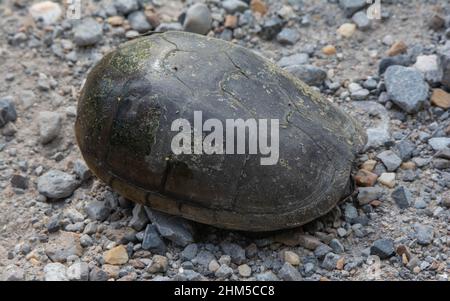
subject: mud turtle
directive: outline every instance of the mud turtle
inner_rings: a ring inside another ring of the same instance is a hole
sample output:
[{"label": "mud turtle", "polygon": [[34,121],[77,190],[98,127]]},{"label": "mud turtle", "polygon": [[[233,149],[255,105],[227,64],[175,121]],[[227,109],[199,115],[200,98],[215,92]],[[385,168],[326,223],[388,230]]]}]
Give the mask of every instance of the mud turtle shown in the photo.
[{"label": "mud turtle", "polygon": [[[157,210],[218,227],[249,231],[268,231],[299,226],[327,213],[341,200],[351,194],[353,189],[351,172],[356,153],[365,144],[366,136],[357,122],[308,86],[252,51],[221,40],[183,32],[168,32],[149,35],[125,43],[116,50],[106,55],[91,71],[81,93],[75,127],[77,140],[83,156],[89,167],[99,178],[125,197]],[[173,120],[183,118],[192,122],[194,111],[201,111],[204,119],[279,119],[279,159],[275,165],[260,165],[261,154],[185,154],[175,155],[171,148],[172,138],[179,133],[171,130]]]}]

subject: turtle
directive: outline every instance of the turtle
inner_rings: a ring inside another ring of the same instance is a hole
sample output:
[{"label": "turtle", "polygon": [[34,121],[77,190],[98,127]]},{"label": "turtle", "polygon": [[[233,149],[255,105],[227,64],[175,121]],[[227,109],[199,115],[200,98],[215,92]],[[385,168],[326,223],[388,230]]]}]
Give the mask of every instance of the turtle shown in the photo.
[{"label": "turtle", "polygon": [[[187,32],[170,31],[145,35],[122,44],[104,56],[90,71],[80,94],[75,125],[76,139],[82,155],[88,166],[97,177],[125,198],[162,212],[220,228],[250,232],[264,232],[298,227],[328,213],[341,201],[353,194],[355,190],[352,174],[357,156],[367,142],[366,133],[356,120],[318,92],[262,56],[251,50],[223,40]],[[201,111],[204,119],[214,118],[224,122],[228,119],[278,120],[279,152],[276,164],[261,164],[262,153],[174,153],[171,144],[177,132],[172,129],[173,121],[182,119],[192,122],[194,113]]]}]

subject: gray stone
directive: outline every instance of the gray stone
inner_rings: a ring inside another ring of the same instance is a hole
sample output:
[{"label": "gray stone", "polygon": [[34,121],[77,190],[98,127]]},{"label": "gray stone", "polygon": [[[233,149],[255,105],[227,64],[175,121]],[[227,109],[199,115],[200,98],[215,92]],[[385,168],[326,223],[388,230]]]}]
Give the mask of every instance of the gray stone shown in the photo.
[{"label": "gray stone", "polygon": [[397,153],[402,161],[404,162],[407,161],[412,158],[412,155],[415,149],[416,149],[416,145],[408,140],[403,140],[398,143],[397,143],[395,148]]},{"label": "gray stone", "polygon": [[205,277],[198,273],[192,270],[186,269],[184,269],[182,273],[177,274],[174,278],[175,281],[200,281],[205,280]]},{"label": "gray stone", "polygon": [[447,159],[445,160],[450,160],[450,148],[445,148],[441,150],[436,153],[434,157],[436,158]]},{"label": "gray stone", "polygon": [[91,222],[89,223],[88,223],[84,229],[83,233],[85,234],[92,235],[90,234],[95,234],[97,231],[97,224],[95,222]]},{"label": "gray stone", "polygon": [[416,173],[412,170],[404,170],[402,174],[402,180],[406,182],[411,182],[415,181],[417,177]]},{"label": "gray stone", "polygon": [[278,62],[277,65],[283,68],[289,66],[296,65],[300,65],[307,64],[309,60],[309,55],[305,53],[297,53],[299,54],[295,54],[281,58]]},{"label": "gray stone", "polygon": [[262,26],[261,24],[261,29],[259,33],[260,37],[265,40],[269,41],[275,38],[278,34],[282,30],[286,23],[286,21],[281,19],[278,17],[273,17],[263,22]]},{"label": "gray stone", "polygon": [[37,188],[40,193],[48,198],[53,199],[60,199],[68,197],[72,194],[74,190],[78,187],[79,183],[74,176],[58,170],[50,170],[38,178]]},{"label": "gray stone", "polygon": [[28,178],[23,176],[19,174],[14,174],[10,180],[10,182],[12,187],[24,190],[28,189]]},{"label": "gray stone", "polygon": [[169,23],[162,23],[154,30],[157,32],[178,31],[183,31],[184,28],[183,27],[180,23],[175,22],[171,22]]},{"label": "gray stone", "polygon": [[367,80],[363,82],[363,87],[369,90],[373,90],[377,88],[378,87],[378,83],[375,79],[371,78],[368,78]]},{"label": "gray stone", "polygon": [[370,91],[366,89],[361,88],[361,89],[354,91],[351,94],[351,98],[354,100],[363,100],[367,99],[370,94]]},{"label": "gray stone", "polygon": [[314,86],[321,86],[327,78],[327,74],[325,70],[319,68],[312,65],[294,65],[284,68],[296,77],[305,82],[306,84]]},{"label": "gray stone", "polygon": [[148,217],[145,209],[143,205],[139,204],[136,204],[132,212],[132,218],[129,223],[129,226],[136,230],[136,231],[140,231],[145,228],[145,227],[149,222],[150,221]]},{"label": "gray stone", "polygon": [[145,209],[149,218],[156,227],[159,232],[161,236],[171,241],[176,245],[183,247],[193,242],[194,242],[193,234],[193,230],[191,224],[186,220],[180,217],[174,216],[153,210],[145,206]]},{"label": "gray stone", "polygon": [[434,235],[434,230],[432,226],[425,225],[419,224],[415,224],[414,226],[415,232],[415,236],[418,244],[423,245],[429,245],[433,241]]},{"label": "gray stone", "polygon": [[367,135],[368,139],[365,148],[367,150],[371,149],[375,149],[381,146],[384,146],[392,141],[392,140],[391,136],[387,127],[377,127],[375,128],[370,128],[366,130]]},{"label": "gray stone", "polygon": [[319,259],[323,259],[326,255],[327,254],[333,251],[332,248],[325,244],[320,244],[314,251],[314,256],[318,258]]},{"label": "gray stone", "polygon": [[442,71],[439,65],[439,60],[437,55],[418,55],[416,62],[413,67],[420,71],[428,82],[432,84],[437,84],[442,81],[442,75],[443,77]]},{"label": "gray stone", "polygon": [[302,277],[299,271],[289,263],[287,262],[286,261],[280,270],[279,269],[278,275],[282,280],[287,281],[298,281],[302,280]]},{"label": "gray stone", "polygon": [[222,6],[228,14],[233,14],[237,12],[243,12],[248,8],[248,4],[243,1],[237,0],[226,0],[222,2]]},{"label": "gray stone", "polygon": [[422,74],[418,70],[401,66],[391,66],[386,70],[385,77],[386,88],[391,100],[407,113],[414,113],[419,111],[425,104],[428,98],[429,86],[425,81]]},{"label": "gray stone", "polygon": [[42,144],[47,144],[54,140],[59,134],[61,129],[62,119],[62,115],[58,113],[48,111],[44,111],[39,113],[38,117],[38,121],[40,140]]},{"label": "gray stone", "polygon": [[109,216],[111,211],[111,209],[106,202],[102,201],[94,200],[92,200],[88,202],[88,203],[85,207],[85,211],[91,220],[98,221],[102,221],[106,220]]},{"label": "gray stone", "polygon": [[383,193],[383,189],[379,187],[359,187],[358,190],[358,195],[357,197],[359,205],[364,205],[369,203],[374,200],[378,200],[382,197]]},{"label": "gray stone", "polygon": [[68,280],[73,281],[88,281],[89,279],[89,268],[87,263],[83,262],[78,262],[73,264],[67,269],[67,273]]},{"label": "gray stone", "polygon": [[126,15],[130,13],[139,9],[139,4],[138,0],[114,0],[114,7],[116,8],[117,12],[121,14]]},{"label": "gray stone", "polygon": [[437,138],[432,138],[428,140],[428,144],[434,149],[432,150],[439,151],[444,150],[450,147],[450,138],[446,137],[435,137]]},{"label": "gray stone", "polygon": [[340,256],[331,252],[325,256],[325,257],[321,265],[324,269],[331,271],[335,269],[336,269],[337,263],[340,258]]},{"label": "gray stone", "polygon": [[192,259],[192,263],[199,265],[204,268],[207,268],[209,264],[212,260],[215,260],[215,256],[210,252],[205,250],[201,250],[195,257],[196,258]]},{"label": "gray stone", "polygon": [[2,97],[0,100],[0,128],[4,126],[9,122],[11,121],[15,121],[17,118],[17,114],[15,108],[14,102],[12,96],[5,96],[7,97]]},{"label": "gray stone", "polygon": [[93,245],[93,243],[94,243],[92,238],[87,234],[82,234],[84,235],[81,235],[80,239],[80,243],[82,247],[89,247]]},{"label": "gray stone", "polygon": [[279,280],[277,276],[271,271],[268,271],[258,274],[255,275],[256,281],[277,281]]},{"label": "gray stone", "polygon": [[417,200],[415,203],[414,207],[417,209],[425,209],[427,207],[427,203],[423,200]]},{"label": "gray stone", "polygon": [[44,267],[45,281],[67,281],[69,280],[66,274],[67,271],[65,266],[63,264],[59,263],[49,263]]},{"label": "gray stone", "polygon": [[380,239],[375,241],[372,245],[370,249],[370,254],[372,255],[376,255],[380,257],[380,259],[386,259],[390,257],[394,254],[395,250],[394,248],[394,244],[393,240],[389,239]]},{"label": "gray stone", "polygon": [[432,160],[432,163],[433,167],[439,170],[443,170],[448,169],[450,168],[450,161],[446,159],[444,159],[436,158]]},{"label": "gray stone", "polygon": [[442,73],[442,78],[441,82],[443,86],[447,89],[450,89],[450,44],[448,41],[445,45],[438,49],[438,53],[440,65],[440,69]]},{"label": "gray stone", "polygon": [[198,245],[194,243],[192,244],[187,245],[181,253],[181,258],[184,260],[191,260],[195,258],[198,252]]},{"label": "gray stone", "polygon": [[345,205],[344,212],[344,217],[347,222],[352,223],[354,219],[355,219],[358,217],[358,213],[357,209],[351,204],[349,203]]},{"label": "gray stone", "polygon": [[222,250],[225,255],[229,255],[231,258],[233,263],[240,265],[240,264],[244,263],[245,259],[246,259],[245,254],[245,250],[240,246],[234,243],[233,243],[224,242],[220,244],[220,246]]},{"label": "gray stone", "polygon": [[294,29],[288,28],[284,28],[277,36],[277,40],[280,44],[285,45],[294,45],[300,38],[300,36],[298,32]]},{"label": "gray stone", "polygon": [[61,231],[60,232],[53,234],[49,236],[49,241],[45,247],[45,252],[52,262],[66,262],[68,258],[75,256],[81,257],[83,250],[80,241],[79,235],[71,232]]},{"label": "gray stone", "polygon": [[73,168],[75,173],[80,180],[84,182],[85,181],[89,179],[92,175],[91,171],[89,169],[83,161],[79,159],[78,159],[74,162],[74,166]]},{"label": "gray stone", "polygon": [[183,26],[185,31],[201,34],[206,34],[210,31],[212,24],[212,17],[211,13],[209,9],[205,4],[201,3],[196,3],[187,10],[186,15]]},{"label": "gray stone", "polygon": [[405,209],[411,206],[412,202],[412,196],[409,190],[403,186],[399,186],[392,192],[391,196],[397,205],[400,209]]},{"label": "gray stone", "polygon": [[146,32],[152,29],[152,28],[151,24],[147,21],[147,17],[143,11],[136,11],[130,14],[129,14],[127,18],[132,28],[140,33]]},{"label": "gray stone", "polygon": [[365,31],[371,28],[371,22],[367,15],[368,14],[364,11],[360,11],[360,12],[355,13],[352,18],[352,21],[358,26],[356,27],[362,31]]},{"label": "gray stone", "polygon": [[167,248],[163,240],[161,239],[159,234],[155,225],[149,224],[146,228],[143,239],[142,244],[142,249],[151,251],[151,252],[162,255],[166,252]]},{"label": "gray stone", "polygon": [[103,34],[103,30],[101,25],[95,20],[91,18],[87,18],[80,21],[73,29],[73,41],[76,45],[81,47],[86,46],[90,46],[95,44],[99,42],[102,38]]},{"label": "gray stone", "polygon": [[367,4],[366,0],[339,0],[339,4],[340,6],[347,18],[349,18],[358,11],[364,8]]},{"label": "gray stone", "polygon": [[228,266],[224,264],[223,263],[215,273],[215,276],[219,278],[226,278],[230,277],[233,273],[233,269]]},{"label": "gray stone", "polygon": [[47,224],[47,229],[48,233],[54,233],[60,230],[61,224],[61,214],[55,214],[50,218],[48,223]]},{"label": "gray stone", "polygon": [[410,56],[406,55],[396,55],[398,56],[391,57],[387,57],[382,59],[379,64],[379,71],[378,69],[379,75],[383,74],[390,66],[400,65],[398,66],[409,66],[412,64]]},{"label": "gray stone", "polygon": [[398,155],[393,152],[394,151],[388,150],[377,155],[377,158],[381,160],[385,166],[388,172],[389,171],[395,171],[401,165],[402,161],[402,159],[397,156]]},{"label": "gray stone", "polygon": [[424,167],[430,163],[431,162],[431,158],[424,158],[420,157],[416,157],[411,160],[416,164],[416,166],[419,168]]},{"label": "gray stone", "polygon": [[329,244],[329,245],[332,249],[334,253],[339,254],[345,253],[343,252],[345,251],[344,247],[341,242],[337,239],[332,239]]},{"label": "gray stone", "polygon": [[5,268],[4,269],[2,275],[2,281],[23,281],[25,280],[25,276],[24,271],[23,269],[14,265],[9,265]]},{"label": "gray stone", "polygon": [[102,269],[96,266],[92,268],[89,274],[89,280],[92,281],[107,281],[109,278],[108,273]]}]

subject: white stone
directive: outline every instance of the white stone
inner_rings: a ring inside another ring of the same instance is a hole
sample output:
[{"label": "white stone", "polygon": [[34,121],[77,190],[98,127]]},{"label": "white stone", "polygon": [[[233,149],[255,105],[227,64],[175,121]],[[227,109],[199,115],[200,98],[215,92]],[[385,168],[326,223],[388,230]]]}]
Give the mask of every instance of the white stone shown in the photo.
[{"label": "white stone", "polygon": [[40,2],[33,5],[29,8],[29,11],[31,15],[36,21],[41,19],[42,20],[44,24],[48,25],[53,24],[60,19],[60,18],[62,14],[62,10],[59,4],[56,3],[51,1],[43,1],[45,2]]}]

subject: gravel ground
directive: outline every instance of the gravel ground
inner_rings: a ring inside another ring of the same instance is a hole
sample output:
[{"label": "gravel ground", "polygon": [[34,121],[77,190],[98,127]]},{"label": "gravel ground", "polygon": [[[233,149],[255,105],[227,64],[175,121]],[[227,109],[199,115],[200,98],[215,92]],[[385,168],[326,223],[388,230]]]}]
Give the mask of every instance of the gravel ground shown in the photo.
[{"label": "gravel ground", "polygon": [[[64,6],[50,3],[34,5],[24,0],[7,0],[0,3],[0,189],[0,277],[5,280],[371,280],[447,280],[450,269],[449,209],[450,205],[450,117],[450,42],[450,5],[445,1],[382,1],[382,20],[368,20],[360,1],[327,1],[209,0],[193,6],[193,1],[140,1],[134,0],[82,1],[82,20],[68,20]],[[245,46],[272,60],[325,94],[328,99],[359,119],[367,130],[369,141],[364,154],[360,155],[355,176],[359,189],[359,195],[343,202],[328,215],[298,229],[258,235],[217,229],[157,213],[122,198],[90,174],[82,160],[73,132],[78,95],[90,68],[105,54],[121,43],[147,30],[183,29],[218,37]]]}]

